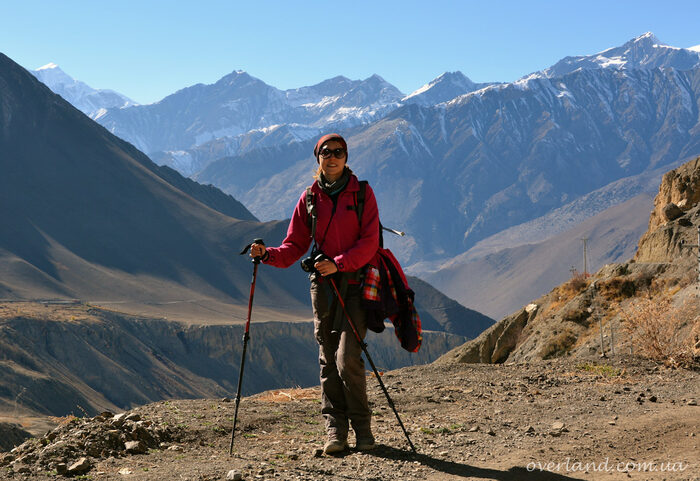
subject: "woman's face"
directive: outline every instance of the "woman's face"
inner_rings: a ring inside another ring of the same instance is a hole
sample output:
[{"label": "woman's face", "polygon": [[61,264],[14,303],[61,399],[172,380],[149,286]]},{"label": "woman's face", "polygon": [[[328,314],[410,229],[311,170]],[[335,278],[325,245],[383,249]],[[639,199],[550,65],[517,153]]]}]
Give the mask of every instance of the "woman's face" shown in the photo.
[{"label": "woman's face", "polygon": [[335,151],[335,149],[342,149],[343,147],[341,142],[334,140],[330,140],[322,145],[320,150],[319,161],[321,169],[325,178],[330,181],[336,181],[342,174],[347,158],[347,153],[344,153],[341,159],[336,158],[334,154],[325,157],[321,154],[325,151]]}]

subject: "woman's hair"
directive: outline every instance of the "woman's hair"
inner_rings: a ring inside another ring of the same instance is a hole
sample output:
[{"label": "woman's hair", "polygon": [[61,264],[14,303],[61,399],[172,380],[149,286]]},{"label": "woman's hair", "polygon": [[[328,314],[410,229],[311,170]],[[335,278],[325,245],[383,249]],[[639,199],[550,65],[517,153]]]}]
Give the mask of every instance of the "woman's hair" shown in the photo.
[{"label": "woman's hair", "polygon": [[[320,179],[320,176],[322,172],[321,166],[319,165],[316,171],[313,176],[314,179],[316,180]],[[343,167],[349,171],[349,174],[353,174],[353,172],[347,164]]]}]

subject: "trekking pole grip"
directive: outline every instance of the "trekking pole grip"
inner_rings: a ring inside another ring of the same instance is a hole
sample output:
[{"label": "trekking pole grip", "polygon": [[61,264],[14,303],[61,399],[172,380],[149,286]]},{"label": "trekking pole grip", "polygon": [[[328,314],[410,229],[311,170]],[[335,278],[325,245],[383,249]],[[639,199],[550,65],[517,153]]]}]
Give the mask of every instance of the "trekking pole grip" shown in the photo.
[{"label": "trekking pole grip", "polygon": [[[265,246],[265,244],[262,238],[256,238],[255,240],[254,238],[253,244],[260,244],[264,246]],[[261,262],[261,257],[259,256],[257,256],[253,258],[252,262],[257,265],[258,264]]]},{"label": "trekking pole grip", "polygon": [[[253,244],[260,244],[264,246],[265,246],[265,244],[262,238],[255,238],[252,243],[246,245],[240,253],[240,255],[244,255],[249,251],[247,250],[251,249]],[[261,262],[261,256],[257,256],[252,259],[253,263],[257,265]]]}]

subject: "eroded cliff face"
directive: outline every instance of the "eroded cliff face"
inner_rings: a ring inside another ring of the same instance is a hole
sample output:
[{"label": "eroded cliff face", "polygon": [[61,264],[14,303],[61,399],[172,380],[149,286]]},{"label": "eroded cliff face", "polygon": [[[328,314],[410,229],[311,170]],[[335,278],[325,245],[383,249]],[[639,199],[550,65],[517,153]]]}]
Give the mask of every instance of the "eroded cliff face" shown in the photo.
[{"label": "eroded cliff face", "polygon": [[[131,316],[77,304],[73,306],[38,306],[27,303],[0,304],[0,412],[44,413],[58,416],[85,411],[92,415],[103,410],[119,410],[163,399],[233,397],[236,391],[242,347],[243,325],[189,325],[172,321]],[[246,395],[269,389],[296,386],[306,387],[318,384],[318,346],[314,337],[312,323],[252,322],[246,358],[243,391]],[[425,332],[420,353],[412,354],[402,350],[392,330],[387,329],[383,334],[368,334],[369,351],[378,369],[387,370],[414,364],[428,363],[465,341],[465,337],[439,332]]]},{"label": "eroded cliff face", "polygon": [[694,257],[694,252],[688,248],[682,247],[682,243],[691,244],[697,244],[697,233],[698,217],[700,198],[700,156],[665,174],[654,202],[654,209],[650,215],[649,226],[647,231],[640,240],[637,252],[634,258],[635,262],[657,262],[672,263],[679,262],[682,257]]},{"label": "eroded cliff face", "polygon": [[[436,363],[489,363],[520,362],[566,356],[597,357],[614,342],[618,353],[634,348],[628,336],[621,335],[634,303],[641,299],[671,299],[671,305],[684,306],[691,315],[680,324],[679,336],[694,336],[700,329],[698,298],[695,294],[698,275],[698,230],[700,226],[700,157],[665,174],[650,217],[648,231],[641,237],[636,257],[625,263],[606,265],[593,275],[575,277],[518,311],[503,319],[474,339],[442,356]],[[600,332],[601,326],[603,330],[602,349]]]}]

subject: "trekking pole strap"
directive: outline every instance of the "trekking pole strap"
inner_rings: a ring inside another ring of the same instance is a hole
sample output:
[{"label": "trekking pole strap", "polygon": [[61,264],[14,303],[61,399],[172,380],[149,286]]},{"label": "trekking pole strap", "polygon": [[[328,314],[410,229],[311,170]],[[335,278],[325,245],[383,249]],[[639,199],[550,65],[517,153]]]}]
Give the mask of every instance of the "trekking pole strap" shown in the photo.
[{"label": "trekking pole strap", "polygon": [[307,213],[311,220],[311,239],[314,239],[317,226],[317,215],[314,200],[314,194],[311,189],[311,187],[307,187],[306,192],[305,201]]}]

